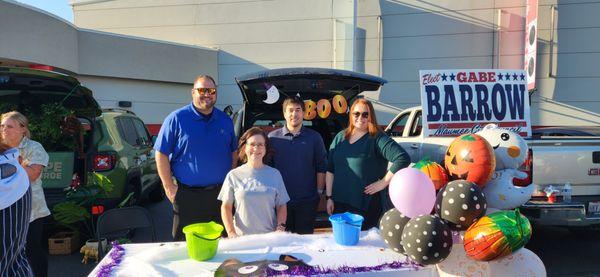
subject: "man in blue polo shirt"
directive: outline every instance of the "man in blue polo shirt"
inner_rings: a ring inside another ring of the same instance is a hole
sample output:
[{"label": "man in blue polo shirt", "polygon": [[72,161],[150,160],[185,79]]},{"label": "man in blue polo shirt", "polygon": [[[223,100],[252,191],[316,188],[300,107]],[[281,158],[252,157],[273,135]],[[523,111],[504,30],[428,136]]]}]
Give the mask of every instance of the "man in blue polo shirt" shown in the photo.
[{"label": "man in blue polo shirt", "polygon": [[174,240],[184,240],[182,228],[193,223],[214,221],[221,222],[220,210],[221,202],[217,198],[220,189],[226,175],[234,166],[237,162],[237,143],[231,119],[223,112],[214,107],[217,96],[216,84],[212,76],[202,75],[196,78],[192,91],[192,103],[173,112],[167,116],[160,130],[155,144],[157,169],[167,197],[173,204],[173,233]]},{"label": "man in blue polo shirt", "polygon": [[291,200],[287,203],[288,212],[286,226],[288,231],[301,234],[312,234],[314,230],[314,223],[316,215],[316,210],[320,199],[318,190],[322,193],[325,183],[326,160],[327,154],[322,138],[316,131],[302,126],[304,101],[297,97],[291,97],[284,100],[282,107],[286,125],[279,129],[272,131],[268,136],[272,147],[275,151],[272,162],[274,167],[279,170],[282,175],[286,189]]}]

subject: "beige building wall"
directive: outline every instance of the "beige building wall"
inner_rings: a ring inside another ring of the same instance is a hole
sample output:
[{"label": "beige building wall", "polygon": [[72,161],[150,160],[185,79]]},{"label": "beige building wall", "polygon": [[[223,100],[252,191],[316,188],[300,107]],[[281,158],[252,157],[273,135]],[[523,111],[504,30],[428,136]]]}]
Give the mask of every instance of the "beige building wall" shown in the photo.
[{"label": "beige building wall", "polygon": [[174,110],[190,102],[191,98],[190,91],[191,85],[186,83],[168,83],[156,81],[152,82],[132,79],[118,79],[106,77],[92,76],[79,76],[78,79],[89,88],[93,91],[102,91],[93,95],[100,105],[105,108],[117,108],[119,101],[132,101],[132,106],[129,110],[133,111],[144,120],[145,124],[162,124],[164,117]]},{"label": "beige building wall", "polygon": [[[306,66],[317,67],[333,67],[351,69],[352,56],[347,57],[352,41],[344,38],[350,35],[347,19],[352,19],[353,2],[348,0],[339,0],[329,1],[315,0],[297,1],[293,0],[277,1],[151,1],[104,1],[88,4],[84,1],[74,1],[75,25],[82,27],[111,32],[171,41],[179,43],[199,45],[218,49],[219,101],[221,106],[230,104],[235,108],[240,107],[242,99],[234,77],[255,71],[274,68]],[[334,41],[334,32],[339,39]],[[336,31],[332,25],[337,25]],[[338,50],[333,50],[334,44]]]},{"label": "beige building wall", "polygon": [[1,65],[6,65],[9,58],[15,62],[36,63],[50,65],[72,72],[77,72],[79,69],[78,58],[78,31],[73,25],[51,14],[45,13],[40,10],[9,1],[0,1],[0,59],[4,59]]},{"label": "beige building wall", "polygon": [[42,11],[16,2],[1,0],[0,5],[0,66],[28,66],[32,64],[50,65],[57,71],[69,74],[79,79],[82,84],[92,90],[95,97],[104,109],[118,107],[118,101],[132,101],[131,110],[137,114],[148,124],[161,124],[165,116],[173,110],[191,101],[190,91],[194,78],[199,74],[209,74],[218,79],[217,62],[217,51],[209,48],[123,35],[119,35],[93,30],[79,28],[64,20]]},{"label": "beige building wall", "polygon": [[[427,69],[520,67],[524,47],[506,48],[507,44],[523,45],[525,0],[420,1],[416,0],[356,0],[356,25],[353,24],[353,2],[340,0],[309,0],[305,1],[285,0],[235,0],[223,1],[201,0],[179,0],[169,1],[151,0],[73,1],[75,25],[112,32],[217,48],[221,90],[227,93],[220,100],[222,104],[240,104],[241,98],[233,81],[234,76],[261,69],[295,66],[308,66],[346,68],[381,76],[389,81],[380,92],[365,93],[367,96],[393,106],[402,108],[419,105],[418,69]],[[539,0],[538,28],[537,91],[532,98],[532,125],[600,125],[600,94],[594,92],[600,85],[600,77],[595,69],[600,61],[600,24],[596,15],[600,10],[600,3],[576,1]],[[383,124],[393,117],[395,109],[378,106],[378,115]],[[352,31],[356,26],[356,41],[352,44]],[[554,19],[550,10],[555,8]]]}]

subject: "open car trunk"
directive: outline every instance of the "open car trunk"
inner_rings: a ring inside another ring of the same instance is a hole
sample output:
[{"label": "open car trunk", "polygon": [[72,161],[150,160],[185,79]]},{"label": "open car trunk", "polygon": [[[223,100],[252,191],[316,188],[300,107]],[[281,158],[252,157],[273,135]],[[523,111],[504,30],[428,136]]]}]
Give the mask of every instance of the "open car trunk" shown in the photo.
[{"label": "open car trunk", "polygon": [[[387,81],[375,76],[344,70],[317,68],[283,68],[252,73],[237,77],[236,81],[241,91],[244,101],[242,110],[236,114],[234,121],[238,137],[246,130],[254,126],[260,126],[268,131],[281,127],[285,124],[282,109],[282,104],[286,97],[298,96],[304,101],[312,100],[315,104],[322,100],[328,101],[333,106],[334,96],[341,95],[349,107],[356,97],[363,91],[376,91]],[[327,148],[336,134],[346,126],[348,121],[347,107],[343,112],[339,113],[332,109],[325,116],[317,115],[313,118],[307,120],[306,111],[305,116],[304,126],[314,129],[321,134]]]},{"label": "open car trunk", "polygon": [[[49,206],[64,200],[64,193],[62,189],[69,186],[74,172],[78,173],[81,183],[85,184],[86,160],[93,150],[92,143],[95,118],[101,114],[100,106],[94,99],[90,90],[82,86],[75,78],[58,73],[31,69],[21,68],[0,67],[0,113],[16,110],[28,117],[32,139],[42,144],[50,156],[50,160],[42,175],[43,184]],[[65,114],[71,119],[70,124],[65,124]],[[74,132],[68,133],[69,126],[73,127]]]}]

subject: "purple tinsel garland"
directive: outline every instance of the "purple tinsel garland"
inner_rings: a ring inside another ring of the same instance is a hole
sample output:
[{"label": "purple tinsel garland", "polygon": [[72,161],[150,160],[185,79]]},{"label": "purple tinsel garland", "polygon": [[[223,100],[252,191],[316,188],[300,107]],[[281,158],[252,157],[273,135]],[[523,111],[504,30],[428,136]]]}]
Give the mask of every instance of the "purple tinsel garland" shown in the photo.
[{"label": "purple tinsel garland", "polygon": [[[394,269],[407,268],[418,269],[422,266],[407,258],[403,261],[396,261],[375,266],[361,266],[357,267],[347,266],[343,266],[336,268],[326,268],[318,266],[294,266],[287,270],[283,271],[278,271],[268,268],[267,273],[268,276],[306,276],[327,275],[352,274],[364,272],[379,271],[387,269]],[[112,243],[112,250],[109,255],[111,261],[102,265],[99,270],[97,276],[102,277],[110,277],[114,268],[118,266],[122,261],[125,254],[125,249],[114,240]]]},{"label": "purple tinsel garland", "polygon": [[325,268],[318,266],[294,266],[287,270],[283,271],[277,271],[270,268],[267,269],[267,276],[304,276],[327,275],[353,274],[362,272],[381,271],[387,269],[394,269],[407,268],[418,269],[422,266],[407,258],[404,262],[396,261],[375,266],[361,266],[357,267],[347,266],[343,266],[336,268]]},{"label": "purple tinsel garland", "polygon": [[113,241],[112,244],[112,250],[109,255],[111,261],[102,265],[99,270],[97,276],[104,277],[108,277],[112,275],[112,270],[116,267],[122,262],[125,252],[124,248],[115,241]]}]

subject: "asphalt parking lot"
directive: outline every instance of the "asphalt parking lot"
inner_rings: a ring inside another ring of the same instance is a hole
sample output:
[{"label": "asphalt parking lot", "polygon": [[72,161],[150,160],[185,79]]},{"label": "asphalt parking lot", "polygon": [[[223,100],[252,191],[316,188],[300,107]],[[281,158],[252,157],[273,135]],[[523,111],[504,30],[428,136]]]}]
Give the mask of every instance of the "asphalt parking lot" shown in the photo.
[{"label": "asphalt parking lot", "polygon": [[[600,276],[600,231],[590,230],[586,232],[573,233],[563,228],[534,226],[532,238],[526,247],[534,252],[541,258],[545,265],[549,276],[572,276],[591,277]],[[77,252],[67,256],[49,256],[49,276],[53,277],[76,276],[87,276],[97,264],[93,262],[86,265],[81,263],[82,255]],[[171,240],[172,213],[170,203],[166,200],[146,205],[153,216],[157,230],[157,236],[160,241],[167,241]]]},{"label": "asphalt parking lot", "polygon": [[[82,264],[81,261],[83,256],[78,251],[70,255],[50,255],[49,260],[48,277],[55,277],[80,276],[87,276],[94,268],[97,265],[94,261],[87,264]],[[166,199],[160,202],[146,205],[144,206],[149,210],[153,217],[157,234],[157,239],[160,241],[168,241],[172,240],[171,232],[172,220],[172,208],[170,203]]]}]

